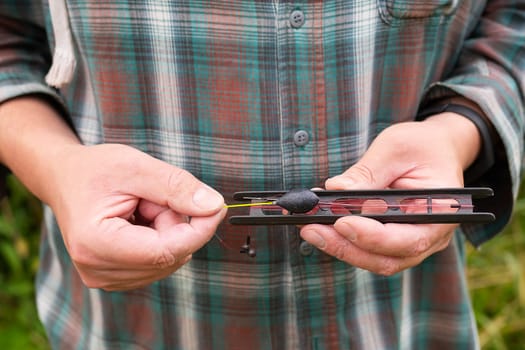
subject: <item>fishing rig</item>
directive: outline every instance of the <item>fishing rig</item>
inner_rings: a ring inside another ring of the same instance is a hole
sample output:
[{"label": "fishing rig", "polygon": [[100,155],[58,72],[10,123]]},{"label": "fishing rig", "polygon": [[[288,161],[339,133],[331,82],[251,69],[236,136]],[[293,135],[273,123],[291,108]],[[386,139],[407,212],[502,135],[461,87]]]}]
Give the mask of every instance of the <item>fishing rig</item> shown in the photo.
[{"label": "fishing rig", "polygon": [[[226,205],[227,208],[249,208],[247,215],[234,215],[229,218],[229,222],[234,225],[303,225],[316,223],[321,224],[334,224],[340,217],[355,215],[369,218],[385,223],[427,224],[432,223],[486,223],[496,220],[493,213],[475,211],[475,200],[493,196],[493,190],[489,188],[480,187],[474,188],[401,189],[335,191],[300,189],[295,189],[288,191],[259,191],[235,192],[233,198],[237,203]],[[250,245],[250,236],[241,249],[241,253],[246,253],[251,256],[255,256],[255,252]]]},{"label": "fishing rig", "polygon": [[229,204],[227,208],[250,207],[249,215],[234,215],[229,218],[230,223],[236,225],[300,225],[316,223],[323,224],[332,224],[341,217],[352,215],[364,216],[385,223],[477,223],[489,222],[495,219],[494,214],[485,212],[475,212],[474,199],[493,196],[492,188],[440,188],[438,189],[402,189],[374,190],[331,191],[300,189],[285,191],[235,192],[233,199],[240,201],[251,201],[247,203]]}]

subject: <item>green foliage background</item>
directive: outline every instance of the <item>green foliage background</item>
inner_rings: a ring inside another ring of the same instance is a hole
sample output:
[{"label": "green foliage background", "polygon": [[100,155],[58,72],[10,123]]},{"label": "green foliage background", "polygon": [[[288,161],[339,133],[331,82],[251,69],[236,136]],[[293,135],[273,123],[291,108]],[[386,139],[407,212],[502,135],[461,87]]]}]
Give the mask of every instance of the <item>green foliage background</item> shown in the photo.
[{"label": "green foliage background", "polygon": [[49,349],[43,328],[38,319],[34,299],[34,280],[38,265],[38,256],[41,216],[41,206],[39,201],[28,193],[26,189],[11,175],[8,180],[9,197],[3,198],[0,202],[0,349]]},{"label": "green foliage background", "polygon": [[[520,195],[515,210],[513,219],[504,232],[478,250],[468,247],[468,276],[474,309],[477,318],[482,349],[507,350],[525,349],[525,192]],[[34,279],[38,264],[38,252],[41,215],[40,203],[13,177],[8,177],[8,184],[11,194],[0,202],[0,349],[49,349],[44,331],[38,319],[34,299]]]}]

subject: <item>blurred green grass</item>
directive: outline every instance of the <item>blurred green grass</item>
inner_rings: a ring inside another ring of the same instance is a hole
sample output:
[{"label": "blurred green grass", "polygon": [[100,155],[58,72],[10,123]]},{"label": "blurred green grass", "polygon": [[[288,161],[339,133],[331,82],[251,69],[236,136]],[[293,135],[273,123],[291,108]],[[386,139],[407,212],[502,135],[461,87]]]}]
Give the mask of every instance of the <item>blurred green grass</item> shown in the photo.
[{"label": "blurred green grass", "polygon": [[0,349],[45,349],[49,348],[43,328],[38,319],[34,298],[34,280],[38,265],[38,249],[40,238],[40,226],[42,217],[41,206],[38,200],[30,194],[12,175],[7,178],[9,197],[3,198],[0,202]]},{"label": "blurred green grass", "polygon": [[507,350],[525,349],[525,198],[524,183],[522,189],[515,206],[512,219],[503,232],[494,239],[484,245],[478,251],[468,246],[467,265],[467,270],[470,292],[480,334],[481,349],[500,350]]},{"label": "blurred green grass", "polygon": [[[502,233],[478,250],[468,247],[467,252],[468,267],[467,272],[474,310],[477,320],[480,336],[480,343],[483,350],[510,350],[525,349],[525,191],[522,191],[516,205],[512,221]],[[14,177],[10,176],[7,183],[11,194],[0,202],[0,349],[25,349],[44,350],[49,348],[43,328],[38,319],[34,299],[34,279],[38,264],[38,251],[41,216],[40,204]]]}]

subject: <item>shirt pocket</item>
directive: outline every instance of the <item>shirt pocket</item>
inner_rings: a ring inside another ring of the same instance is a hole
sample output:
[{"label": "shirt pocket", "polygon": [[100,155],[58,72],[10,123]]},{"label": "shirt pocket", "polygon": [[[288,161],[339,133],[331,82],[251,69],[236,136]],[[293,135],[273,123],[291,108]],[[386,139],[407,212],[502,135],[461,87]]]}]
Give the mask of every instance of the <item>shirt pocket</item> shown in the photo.
[{"label": "shirt pocket", "polygon": [[425,19],[423,18],[446,16],[452,14],[458,6],[460,0],[377,0],[382,18],[389,22],[394,22],[398,20]]}]

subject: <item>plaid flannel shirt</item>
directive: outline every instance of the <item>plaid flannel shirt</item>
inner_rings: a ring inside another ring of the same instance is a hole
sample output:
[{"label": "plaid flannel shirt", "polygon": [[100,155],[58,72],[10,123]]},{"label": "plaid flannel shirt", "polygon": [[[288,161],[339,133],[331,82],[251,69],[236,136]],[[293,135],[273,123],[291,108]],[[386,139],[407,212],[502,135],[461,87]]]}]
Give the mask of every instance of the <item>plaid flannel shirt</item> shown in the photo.
[{"label": "plaid flannel shirt", "polygon": [[[457,0],[262,1],[66,0],[78,63],[73,81],[59,92],[46,85],[43,79],[49,67],[54,40],[47,1],[11,0],[0,3],[0,101],[26,94],[44,94],[62,104],[84,144],[125,143],[187,170],[225,195],[227,201],[235,190],[287,189],[322,185],[324,178],[341,173],[360,157],[377,134],[390,125],[414,119],[419,107],[449,96],[461,95],[477,103],[488,117],[501,142],[495,166],[473,185],[491,185],[497,196],[488,204],[499,217],[495,224],[463,226],[463,232],[474,245],[482,243],[498,232],[508,219],[519,183],[523,141],[523,94],[525,67],[525,1],[516,0]],[[463,235],[457,234],[447,249],[432,256],[418,266],[390,277],[383,277],[355,268],[304,245],[295,228],[234,228],[225,224],[218,229],[218,237],[194,254],[193,260],[168,278],[129,292],[109,292],[85,288],[71,263],[52,213],[46,209],[46,229],[43,237],[37,289],[39,312],[54,348],[70,349],[465,349],[477,347],[477,335],[464,276]],[[251,236],[259,254],[254,259],[229,248],[241,246],[247,234]],[[308,136],[309,142],[298,146],[293,139],[297,130]]]}]

